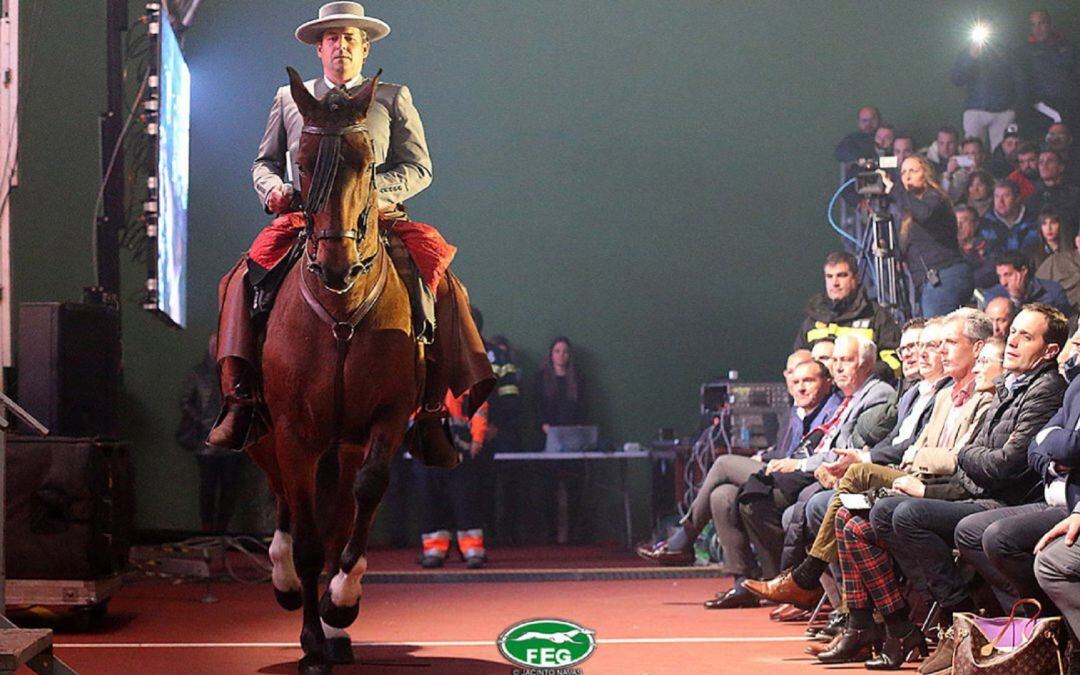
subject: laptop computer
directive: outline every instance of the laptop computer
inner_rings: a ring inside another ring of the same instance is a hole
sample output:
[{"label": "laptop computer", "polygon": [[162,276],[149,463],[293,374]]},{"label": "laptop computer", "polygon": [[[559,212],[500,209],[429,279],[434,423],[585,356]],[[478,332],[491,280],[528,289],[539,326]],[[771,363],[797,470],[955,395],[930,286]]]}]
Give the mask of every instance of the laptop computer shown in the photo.
[{"label": "laptop computer", "polygon": [[594,425],[580,425],[578,426],[550,426],[547,433],[544,452],[581,452],[595,450],[598,444],[598,427]]}]

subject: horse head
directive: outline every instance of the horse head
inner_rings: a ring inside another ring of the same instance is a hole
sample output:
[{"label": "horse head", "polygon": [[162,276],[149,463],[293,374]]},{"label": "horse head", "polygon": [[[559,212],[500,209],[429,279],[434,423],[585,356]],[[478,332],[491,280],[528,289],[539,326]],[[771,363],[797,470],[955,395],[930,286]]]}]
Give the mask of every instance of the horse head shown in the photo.
[{"label": "horse head", "polygon": [[379,75],[369,79],[353,95],[334,89],[318,100],[305,88],[298,72],[288,67],[291,94],[304,121],[296,162],[299,167],[307,236],[307,269],[319,277],[327,289],[338,294],[348,293],[360,276],[370,270],[378,250],[378,218],[374,155],[370,136],[363,123],[375,95]]}]

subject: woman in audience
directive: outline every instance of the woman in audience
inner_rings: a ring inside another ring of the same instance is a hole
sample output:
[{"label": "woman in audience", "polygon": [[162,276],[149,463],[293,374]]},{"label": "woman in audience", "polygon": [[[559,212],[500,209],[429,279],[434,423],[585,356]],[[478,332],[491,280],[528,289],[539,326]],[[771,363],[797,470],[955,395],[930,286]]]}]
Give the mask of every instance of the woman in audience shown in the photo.
[{"label": "woman in audience", "polygon": [[995,181],[990,174],[984,171],[976,171],[970,175],[965,188],[963,202],[977,212],[981,220],[993,206],[993,193]]},{"label": "woman in audience", "polygon": [[1064,231],[1062,218],[1057,210],[1047,206],[1040,213],[1038,219],[1040,236],[1038,245],[1024,251],[1032,261],[1033,267],[1037,269],[1052,255],[1068,248],[1068,241]]},{"label": "woman in audience", "polygon": [[[539,374],[538,390],[536,394],[537,408],[537,420],[546,436],[551,427],[581,425],[587,420],[584,404],[585,390],[580,373],[576,367],[572,347],[568,338],[560,336],[552,341],[547,358]],[[583,476],[574,471],[566,470],[554,475],[549,474],[541,479],[546,493],[555,495],[554,518],[548,521],[548,531],[557,543],[583,543],[588,537],[586,531],[587,519],[583,516],[587,512]]]},{"label": "woman in audience", "polygon": [[[1045,222],[1051,222],[1055,217],[1058,239],[1062,244],[1037,267],[1036,277],[1055,281],[1063,287],[1074,314],[1080,313],[1080,253],[1077,249],[1077,241],[1080,237],[1069,238],[1075,230],[1075,226],[1062,222],[1057,211],[1047,208],[1039,216]],[[1051,231],[1055,225],[1050,225]],[[1044,232],[1047,227],[1041,227]]]},{"label": "woman in audience", "polygon": [[969,301],[974,288],[972,272],[961,251],[957,239],[957,224],[952,204],[936,178],[936,171],[930,161],[919,154],[906,158],[901,168],[901,181],[896,184],[886,172],[881,172],[887,191],[893,195],[901,211],[899,234],[900,249],[912,277],[923,316],[945,315]]},{"label": "woman in audience", "polygon": [[547,360],[541,371],[538,395],[538,420],[545,435],[551,426],[579,425],[585,423],[584,390],[582,380],[575,366],[571,344],[568,338],[559,336],[551,344]]}]

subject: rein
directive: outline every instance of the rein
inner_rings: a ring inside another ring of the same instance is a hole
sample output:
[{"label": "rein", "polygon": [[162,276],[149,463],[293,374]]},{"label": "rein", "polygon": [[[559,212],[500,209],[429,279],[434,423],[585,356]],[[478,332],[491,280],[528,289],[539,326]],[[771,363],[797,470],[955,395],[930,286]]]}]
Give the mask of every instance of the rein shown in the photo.
[{"label": "rein", "polygon": [[[340,150],[343,137],[351,133],[367,133],[368,129],[363,123],[338,127],[323,127],[306,124],[302,129],[302,133],[321,136],[306,203],[302,207],[308,234],[307,258],[309,265],[316,261],[318,242],[325,239],[351,239],[358,248],[367,233],[369,219],[374,201],[370,198],[358,218],[357,228],[315,230],[315,216],[323,211],[326,207],[334,185],[342,158]],[[361,275],[369,273],[379,252],[377,247],[373,254],[359,261]],[[374,160],[369,165],[369,195],[376,195],[376,173]],[[374,154],[373,141],[368,140],[372,147],[372,158]]]},{"label": "rein", "polygon": [[[308,195],[303,211],[308,235],[307,258],[310,267],[316,261],[318,242],[325,239],[351,239],[358,248],[368,232],[368,220],[375,202],[376,188],[375,161],[370,162],[368,203],[362,211],[356,228],[315,230],[315,216],[326,208],[342,161],[341,150],[342,139],[346,134],[368,132],[367,127],[360,123],[339,127],[324,127],[305,125],[301,132],[321,137]],[[389,268],[388,256],[382,255],[377,278],[360,304],[343,320],[337,320],[330,311],[318,298],[310,286],[308,275],[301,271],[301,296],[322,322],[329,326],[336,345],[336,362],[333,389],[333,411],[332,444],[336,445],[340,440],[344,414],[345,362],[357,326],[370,312],[378,302],[386,286]],[[369,256],[360,260],[360,274],[370,273],[384,247],[377,238],[375,251]]]}]

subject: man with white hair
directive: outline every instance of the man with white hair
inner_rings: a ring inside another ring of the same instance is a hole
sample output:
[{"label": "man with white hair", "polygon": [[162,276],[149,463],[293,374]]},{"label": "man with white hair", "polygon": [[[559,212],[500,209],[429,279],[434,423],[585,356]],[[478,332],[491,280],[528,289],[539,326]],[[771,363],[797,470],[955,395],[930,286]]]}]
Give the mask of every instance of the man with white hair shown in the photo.
[{"label": "man with white hair", "polygon": [[[822,465],[839,459],[834,449],[873,446],[891,430],[895,421],[895,410],[886,413],[896,402],[896,391],[873,374],[877,353],[876,345],[860,334],[845,334],[837,337],[831,364],[834,383],[844,397],[834,417],[811,433],[791,462],[774,462],[746,482],[738,497],[740,514],[747,533],[757,550],[775,550],[783,545],[785,510],[794,506],[797,510],[818,491],[832,488],[836,478]],[[759,589],[769,582],[749,580],[743,585],[749,590]],[[784,600],[804,607],[809,600],[801,596]],[[800,512],[790,518],[803,518]]]}]

